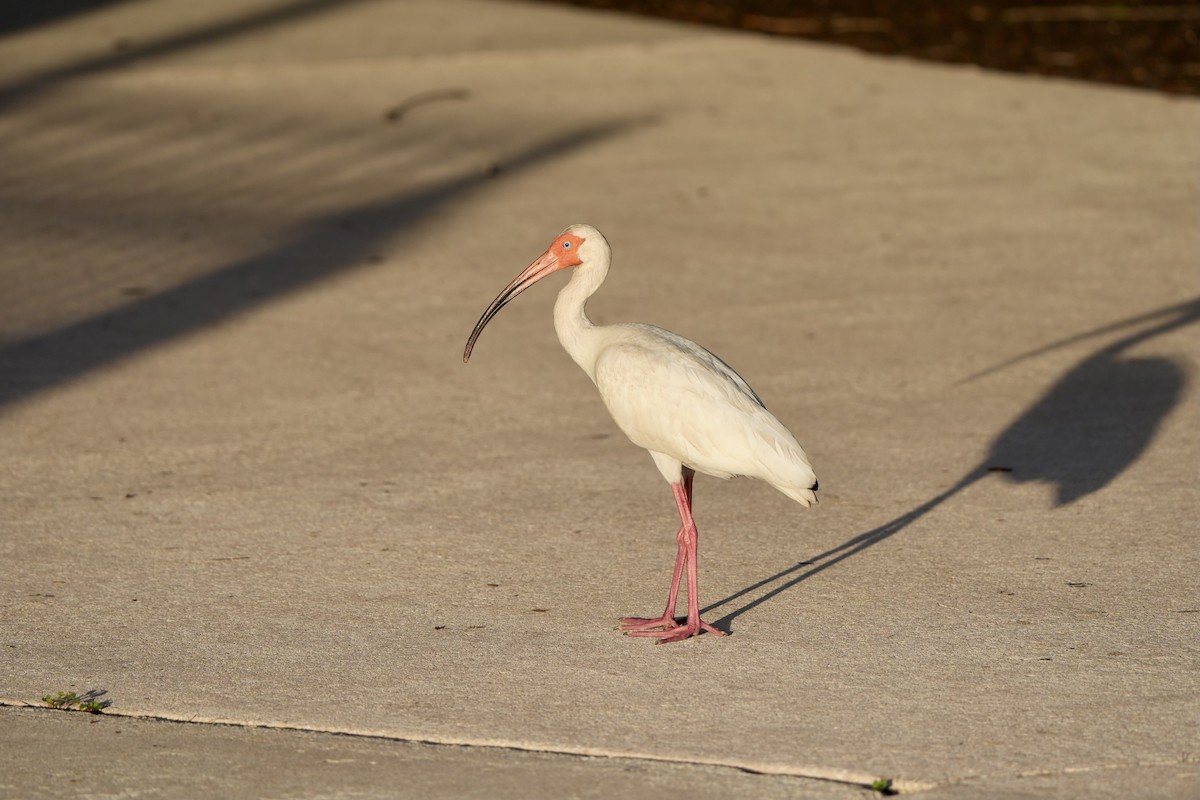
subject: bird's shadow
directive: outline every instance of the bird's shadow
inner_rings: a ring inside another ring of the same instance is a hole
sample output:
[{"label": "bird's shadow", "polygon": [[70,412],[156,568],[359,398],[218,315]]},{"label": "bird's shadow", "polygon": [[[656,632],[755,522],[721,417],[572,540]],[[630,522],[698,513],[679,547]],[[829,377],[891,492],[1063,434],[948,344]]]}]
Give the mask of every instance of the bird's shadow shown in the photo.
[{"label": "bird's shadow", "polygon": [[965,379],[973,381],[1024,360],[1082,340],[1131,328],[1135,330],[1090,354],[1065,372],[1046,392],[994,438],[987,455],[952,486],[927,501],[885,523],[730,594],[701,610],[706,613],[743,601],[714,622],[715,627],[728,632],[735,619],[815,575],[896,534],[981,479],[995,472],[1015,482],[1042,482],[1055,489],[1055,507],[1062,507],[1107,487],[1147,449],[1165,420],[1184,397],[1190,380],[1189,362],[1163,357],[1128,357],[1124,354],[1134,346],[1200,321],[1200,297],[1055,342]]}]

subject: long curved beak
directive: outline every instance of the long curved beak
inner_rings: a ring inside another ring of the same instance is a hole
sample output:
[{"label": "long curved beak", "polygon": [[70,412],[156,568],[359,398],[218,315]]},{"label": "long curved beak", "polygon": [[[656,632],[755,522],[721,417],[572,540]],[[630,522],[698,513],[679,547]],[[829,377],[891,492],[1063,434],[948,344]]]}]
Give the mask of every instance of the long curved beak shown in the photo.
[{"label": "long curved beak", "polygon": [[516,277],[492,302],[484,312],[472,331],[464,349],[463,360],[465,364],[469,359],[476,341],[486,325],[505,305],[539,280],[561,268],[559,261],[551,252],[547,251]]}]

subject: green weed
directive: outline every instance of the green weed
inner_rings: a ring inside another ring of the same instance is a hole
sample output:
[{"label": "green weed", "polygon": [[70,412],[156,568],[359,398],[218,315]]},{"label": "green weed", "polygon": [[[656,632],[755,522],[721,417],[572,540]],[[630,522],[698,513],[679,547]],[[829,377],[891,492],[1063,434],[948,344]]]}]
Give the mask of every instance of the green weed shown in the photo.
[{"label": "green weed", "polygon": [[893,787],[893,780],[882,778],[876,780],[871,783],[870,788],[885,796],[891,796],[899,793]]},{"label": "green weed", "polygon": [[104,691],[92,690],[81,696],[74,692],[59,692],[53,695],[45,695],[41,701],[51,708],[66,710],[77,710],[99,715],[110,703],[109,701],[102,701],[97,698],[104,694]]}]

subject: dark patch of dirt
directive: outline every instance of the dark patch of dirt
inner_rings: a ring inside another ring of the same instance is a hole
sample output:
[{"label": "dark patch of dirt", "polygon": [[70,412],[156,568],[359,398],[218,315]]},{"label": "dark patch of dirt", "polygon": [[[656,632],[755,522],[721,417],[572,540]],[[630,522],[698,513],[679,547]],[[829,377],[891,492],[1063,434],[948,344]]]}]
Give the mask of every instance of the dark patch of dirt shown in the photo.
[{"label": "dark patch of dirt", "polygon": [[1200,95],[1200,4],[1150,0],[1143,2],[1099,3],[1076,0],[1031,0],[1012,2],[997,0],[964,0],[958,3],[935,0],[543,0],[587,7],[610,9],[678,20],[851,45],[867,51],[945,62],[973,63],[987,68],[1111,83],[1177,94]]}]

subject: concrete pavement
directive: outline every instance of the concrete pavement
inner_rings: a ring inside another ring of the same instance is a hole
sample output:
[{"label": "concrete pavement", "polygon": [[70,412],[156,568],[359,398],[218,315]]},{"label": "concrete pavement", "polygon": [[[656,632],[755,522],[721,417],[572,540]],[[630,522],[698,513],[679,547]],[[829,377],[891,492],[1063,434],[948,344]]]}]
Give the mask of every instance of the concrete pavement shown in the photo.
[{"label": "concrete pavement", "polygon": [[[178,3],[120,3],[0,38],[0,434],[3,774],[5,796],[639,796],[862,797],[876,778],[930,797],[1181,797],[1200,779],[1200,721],[1196,368],[1200,317],[1200,103],[1145,93],[864,56],[853,51],[541,5],[482,1]],[[671,495],[647,457],[621,437],[585,377],[560,350],[550,324],[551,287],[530,291],[493,321],[466,367],[460,347],[485,303],[569,222],[597,224],[615,246],[613,273],[590,307],[596,321],[652,321],[695,339],[733,363],[807,447],[822,483],[821,505],[807,513],[763,484],[698,479],[702,605],[730,635],[661,648],[614,632],[617,617],[660,608],[674,551]],[[66,690],[103,692],[113,718],[18,708]],[[49,779],[52,765],[106,765],[90,784]],[[158,743],[172,759],[144,757]]]}]

